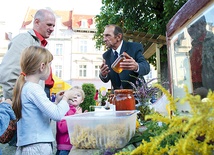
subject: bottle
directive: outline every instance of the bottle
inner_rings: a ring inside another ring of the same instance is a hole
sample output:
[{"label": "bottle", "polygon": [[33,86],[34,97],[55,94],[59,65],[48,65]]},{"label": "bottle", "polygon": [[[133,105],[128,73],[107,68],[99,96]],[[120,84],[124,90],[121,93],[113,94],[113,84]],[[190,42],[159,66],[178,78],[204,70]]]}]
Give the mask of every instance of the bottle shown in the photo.
[{"label": "bottle", "polygon": [[135,110],[135,99],[133,94],[133,90],[131,89],[117,89],[119,90],[114,90],[113,104],[115,105],[116,109],[116,111],[129,110]]}]

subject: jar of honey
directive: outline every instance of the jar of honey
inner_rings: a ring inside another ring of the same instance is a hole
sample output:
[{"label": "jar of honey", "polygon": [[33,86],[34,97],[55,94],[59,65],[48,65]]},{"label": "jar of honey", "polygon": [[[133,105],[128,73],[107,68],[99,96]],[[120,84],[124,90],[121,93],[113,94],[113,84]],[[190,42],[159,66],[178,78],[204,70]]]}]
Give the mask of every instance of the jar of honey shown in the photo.
[{"label": "jar of honey", "polygon": [[135,99],[133,94],[133,90],[131,89],[117,89],[119,90],[114,90],[113,104],[115,105],[116,109],[116,111],[129,110],[135,110]]},{"label": "jar of honey", "polygon": [[113,63],[111,66],[111,67],[116,73],[120,73],[124,70],[120,67],[120,62],[122,62],[125,58],[125,57],[122,53]]},{"label": "jar of honey", "polygon": [[114,104],[112,103],[113,101],[114,94],[110,94],[108,97],[108,101],[110,104]]}]

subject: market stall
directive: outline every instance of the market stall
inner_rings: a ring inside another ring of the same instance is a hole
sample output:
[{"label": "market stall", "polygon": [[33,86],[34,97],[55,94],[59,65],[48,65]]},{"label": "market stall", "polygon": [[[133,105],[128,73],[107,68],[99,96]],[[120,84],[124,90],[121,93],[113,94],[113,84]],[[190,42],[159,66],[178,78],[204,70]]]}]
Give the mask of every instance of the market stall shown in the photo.
[{"label": "market stall", "polygon": [[70,89],[72,86],[58,77],[55,75],[53,75],[53,78],[55,82],[53,88],[51,89],[51,93],[58,93],[59,91],[66,90]]},{"label": "market stall", "polygon": [[[163,87],[156,85],[165,95],[161,102],[166,102],[165,107],[170,109],[166,116],[156,111],[155,111],[146,117],[142,116],[144,120],[143,125],[137,123],[141,123],[142,119],[136,122],[136,132],[127,145],[116,153],[117,155],[132,154],[198,154],[213,154],[214,147],[213,144],[214,138],[213,134],[214,120],[213,102],[214,94],[210,92],[205,100],[201,100],[203,96],[199,96],[195,91],[202,87],[206,89],[214,90],[214,66],[213,68],[214,55],[212,42],[214,42],[213,36],[214,26],[214,20],[213,16],[214,10],[214,0],[189,0],[172,18],[167,25],[167,40],[170,83],[170,90],[165,90]],[[125,36],[131,39],[143,39],[143,36],[146,37],[146,33],[140,33],[136,34],[132,32],[127,31]],[[102,149],[92,150],[97,152],[91,152],[99,154]],[[83,154],[89,150],[81,150]],[[70,154],[75,154],[72,149]],[[155,47],[158,47],[156,43]],[[170,113],[171,110],[174,113]]]}]

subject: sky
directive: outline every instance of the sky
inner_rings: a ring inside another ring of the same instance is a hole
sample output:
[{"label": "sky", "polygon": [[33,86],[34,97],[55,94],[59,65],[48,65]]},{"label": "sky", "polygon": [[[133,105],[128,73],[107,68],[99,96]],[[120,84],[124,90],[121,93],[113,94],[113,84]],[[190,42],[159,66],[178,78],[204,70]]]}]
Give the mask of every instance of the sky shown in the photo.
[{"label": "sky", "polygon": [[7,0],[2,4],[0,6],[0,21],[5,21],[7,26],[7,31],[13,32],[18,31],[24,18],[28,8],[29,7],[36,9],[44,8],[49,7],[53,10],[73,10],[76,12],[74,13],[83,14],[89,14],[95,15],[100,13],[100,9],[102,5],[101,2],[103,0]]}]

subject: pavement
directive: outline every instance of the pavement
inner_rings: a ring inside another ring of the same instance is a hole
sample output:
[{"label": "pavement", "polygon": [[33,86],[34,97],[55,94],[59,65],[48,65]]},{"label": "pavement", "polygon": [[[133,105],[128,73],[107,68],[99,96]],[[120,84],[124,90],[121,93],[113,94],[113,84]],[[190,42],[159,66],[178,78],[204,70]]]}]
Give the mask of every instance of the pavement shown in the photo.
[{"label": "pavement", "polygon": [[[18,147],[13,146],[9,146],[9,144],[1,144],[0,142],[0,149],[2,150],[2,154],[0,152],[0,155],[11,155],[15,155],[16,149]],[[51,124],[53,131],[54,137],[56,133],[56,122],[54,121],[52,121]],[[54,141],[53,146],[53,155],[57,154],[56,153],[56,144]]]}]

